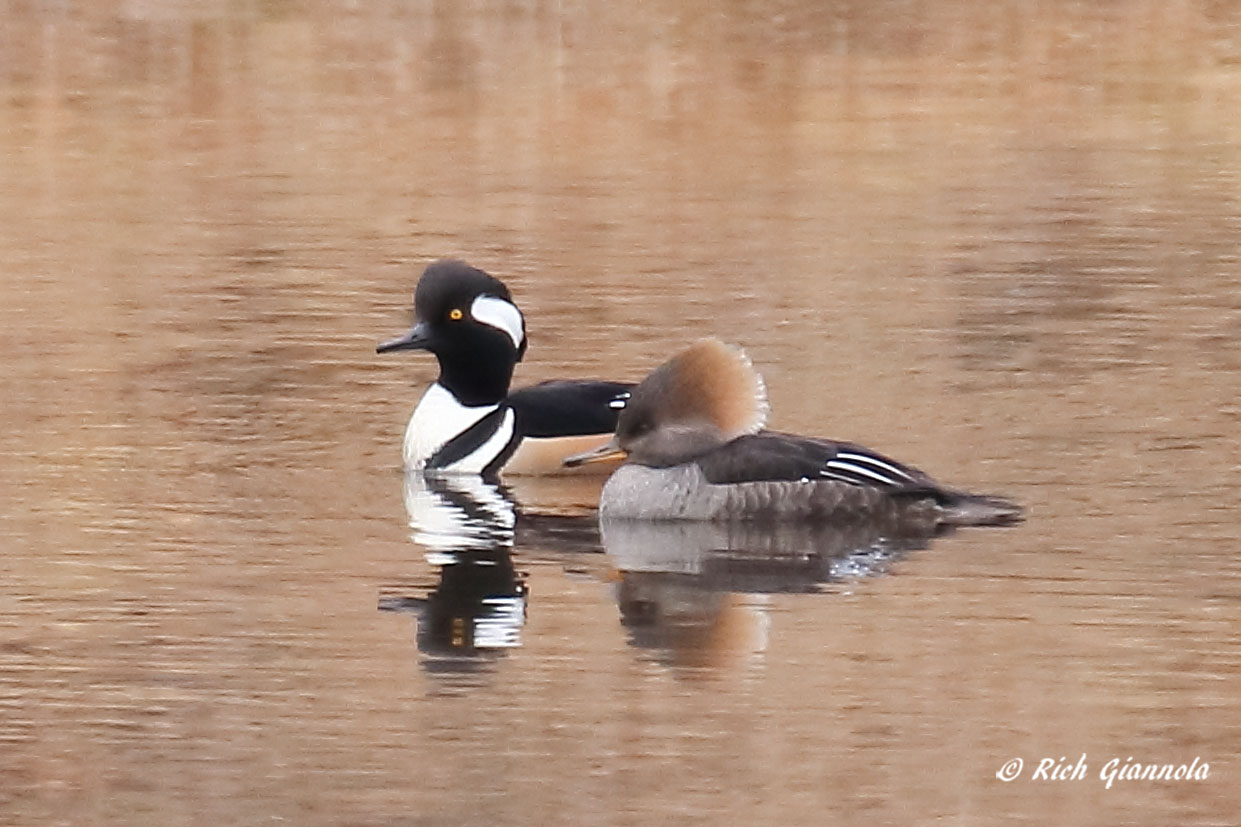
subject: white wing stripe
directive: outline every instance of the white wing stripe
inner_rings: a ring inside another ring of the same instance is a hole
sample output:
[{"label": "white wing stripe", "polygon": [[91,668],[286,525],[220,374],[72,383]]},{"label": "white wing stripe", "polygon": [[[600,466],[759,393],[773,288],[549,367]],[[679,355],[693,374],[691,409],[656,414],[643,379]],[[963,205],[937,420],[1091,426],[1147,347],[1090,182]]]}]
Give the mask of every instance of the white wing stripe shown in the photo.
[{"label": "white wing stripe", "polygon": [[860,454],[852,452],[839,452],[835,459],[862,463],[870,466],[880,471],[889,473],[900,479],[912,480],[911,476],[903,470],[872,455]]},{"label": "white wing stripe", "polygon": [[837,459],[833,459],[826,463],[827,469],[867,477],[886,484],[893,485],[897,484],[896,481],[877,472],[860,465],[855,465],[849,462],[844,462]]}]

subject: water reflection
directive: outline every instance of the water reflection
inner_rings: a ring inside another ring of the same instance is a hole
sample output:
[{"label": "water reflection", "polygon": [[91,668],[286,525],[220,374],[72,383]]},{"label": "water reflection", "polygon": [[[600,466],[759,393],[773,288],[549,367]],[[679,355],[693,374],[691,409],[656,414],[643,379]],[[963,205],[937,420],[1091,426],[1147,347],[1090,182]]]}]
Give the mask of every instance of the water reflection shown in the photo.
[{"label": "water reflection", "polygon": [[396,586],[380,597],[380,610],[409,611],[418,616],[417,648],[423,655],[422,666],[431,672],[473,672],[508,649],[521,645],[521,631],[526,619],[526,587],[524,574],[516,569],[512,555],[516,514],[515,505],[503,489],[474,476],[437,477],[415,472],[405,474],[403,494],[414,541],[421,546],[439,578],[432,585]]},{"label": "water reflection", "polygon": [[[245,823],[317,825],[645,823],[675,814],[683,821],[870,822],[1020,823],[1233,824],[1241,801],[1229,764],[1241,734],[1241,559],[1238,555],[1241,297],[1241,4],[1215,0],[1015,3],[447,3],[131,3],[10,2],[0,34],[0,338],[5,350],[0,426],[0,821],[3,825]],[[405,304],[411,262],[460,254],[507,278],[535,325],[519,383],[571,375],[628,378],[701,334],[737,339],[764,365],[779,428],[856,438],[981,489],[1010,490],[1040,515],[1022,530],[963,534],[897,564],[897,576],[849,581],[850,556],[689,555],[681,541],[633,555],[561,554],[599,548],[594,491],[507,491],[522,507],[473,550],[410,543],[389,464],[416,392],[435,378],[431,364],[380,364],[370,346]],[[1199,786],[997,783],[1002,760],[1087,751],[1093,761],[1204,758],[1225,766]],[[515,594],[528,582],[520,649],[487,648],[455,661],[478,678],[431,675],[449,656],[417,654],[411,642],[436,615],[478,618],[483,597]],[[714,671],[702,687],[654,661],[696,662],[740,649],[763,669]],[[464,704],[426,694],[471,680],[487,683]],[[421,596],[417,617],[374,611],[377,590],[389,604]],[[464,609],[447,594],[495,576]],[[626,626],[600,571],[616,574]],[[455,571],[427,564],[425,554],[453,555]]]},{"label": "water reflection", "polygon": [[554,480],[537,483],[527,482],[519,489],[527,503],[521,505],[510,488],[468,475],[439,475],[410,472],[403,477],[403,496],[413,541],[422,549],[436,579],[393,584],[380,595],[380,610],[409,612],[418,618],[417,644],[425,670],[437,673],[472,673],[521,643],[528,605],[527,575],[514,564],[514,548],[532,549],[559,554],[602,551],[600,531],[592,510],[583,504],[598,492],[579,484],[566,490]]},{"label": "water reflection", "polygon": [[679,666],[713,665],[732,653],[759,653],[766,649],[768,622],[765,595],[779,593],[811,593],[888,572],[890,565],[911,550],[926,548],[935,534],[927,525],[903,525],[886,520],[839,525],[767,525],[681,521],[603,520],[601,527],[604,547],[619,575],[616,597],[631,645],[655,651],[660,661]]},{"label": "water reflection", "polygon": [[380,596],[380,610],[410,612],[418,618],[417,644],[423,669],[432,674],[462,676],[486,671],[509,649],[522,646],[529,599],[525,573],[514,562],[515,550],[537,557],[549,553],[561,558],[604,551],[616,579],[615,597],[629,645],[654,652],[657,661],[673,666],[710,666],[737,653],[757,655],[767,650],[767,595],[810,594],[848,588],[853,582],[887,573],[893,563],[912,550],[927,548],[937,533],[932,525],[914,521],[875,520],[838,524],[795,524],[773,525],[679,521],[600,520],[579,502],[597,491],[589,486],[561,491],[554,482],[521,489],[538,497],[524,507],[507,487],[469,476],[440,476],[406,473],[403,490],[412,538],[434,570],[434,580],[393,584]]},{"label": "water reflection", "polygon": [[420,472],[411,472],[404,475],[403,495],[414,542],[435,552],[448,553],[470,550],[512,549],[517,511],[514,502],[503,488],[471,475],[426,475]]}]

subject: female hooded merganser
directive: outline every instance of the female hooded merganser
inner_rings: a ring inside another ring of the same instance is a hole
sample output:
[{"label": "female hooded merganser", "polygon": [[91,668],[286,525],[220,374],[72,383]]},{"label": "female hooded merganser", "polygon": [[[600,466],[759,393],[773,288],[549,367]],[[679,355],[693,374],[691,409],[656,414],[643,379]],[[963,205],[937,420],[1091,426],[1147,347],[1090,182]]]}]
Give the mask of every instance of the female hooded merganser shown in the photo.
[{"label": "female hooded merganser", "polygon": [[614,440],[595,450],[565,460],[570,465],[626,456],[629,462],[617,469],[602,489],[600,518],[711,520],[832,520],[909,515],[941,525],[1000,525],[1020,521],[1023,509],[1005,499],[966,493],[943,486],[924,472],[857,445],[763,430],[768,409],[764,383],[743,352],[714,339],[701,340],[656,369],[634,389],[619,418]]},{"label": "female hooded merganser", "polygon": [[570,380],[552,380],[508,394],[514,366],[524,357],[527,345],[524,319],[503,282],[458,260],[438,260],[427,267],[416,286],[414,302],[415,324],[405,335],[378,345],[377,352],[426,349],[436,356],[441,373],[419,402],[409,421],[404,438],[403,453],[405,468],[497,476],[501,469],[515,474],[562,470],[561,459],[612,434],[631,387],[628,383]]}]

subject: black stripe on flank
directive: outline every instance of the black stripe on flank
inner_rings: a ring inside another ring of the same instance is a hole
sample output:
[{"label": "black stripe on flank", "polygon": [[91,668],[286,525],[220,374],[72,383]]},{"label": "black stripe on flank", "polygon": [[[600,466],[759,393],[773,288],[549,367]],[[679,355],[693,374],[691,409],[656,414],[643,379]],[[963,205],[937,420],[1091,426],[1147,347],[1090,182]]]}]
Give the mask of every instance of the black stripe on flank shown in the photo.
[{"label": "black stripe on flank", "polygon": [[[440,448],[427,460],[425,467],[430,470],[447,468],[471,455],[493,437],[502,425],[506,414],[511,409],[502,405],[483,417],[467,429],[451,439]],[[514,451],[520,440],[515,427],[513,436],[496,457],[491,460],[482,472],[483,477],[493,476]]]},{"label": "black stripe on flank", "polygon": [[499,472],[514,454],[523,439],[515,424],[513,433],[509,441],[489,464],[482,469],[481,475],[485,480],[496,481],[498,477]]}]

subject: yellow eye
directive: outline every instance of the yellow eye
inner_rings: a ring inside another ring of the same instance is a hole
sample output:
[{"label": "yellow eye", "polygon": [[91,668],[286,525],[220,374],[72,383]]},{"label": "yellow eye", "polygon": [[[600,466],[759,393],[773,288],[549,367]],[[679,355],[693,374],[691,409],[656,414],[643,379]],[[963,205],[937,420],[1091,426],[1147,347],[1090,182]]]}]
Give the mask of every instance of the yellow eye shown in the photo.
[{"label": "yellow eye", "polygon": [[455,308],[450,311],[449,315],[450,319],[455,321],[463,318],[463,314],[462,310],[458,308]]}]

